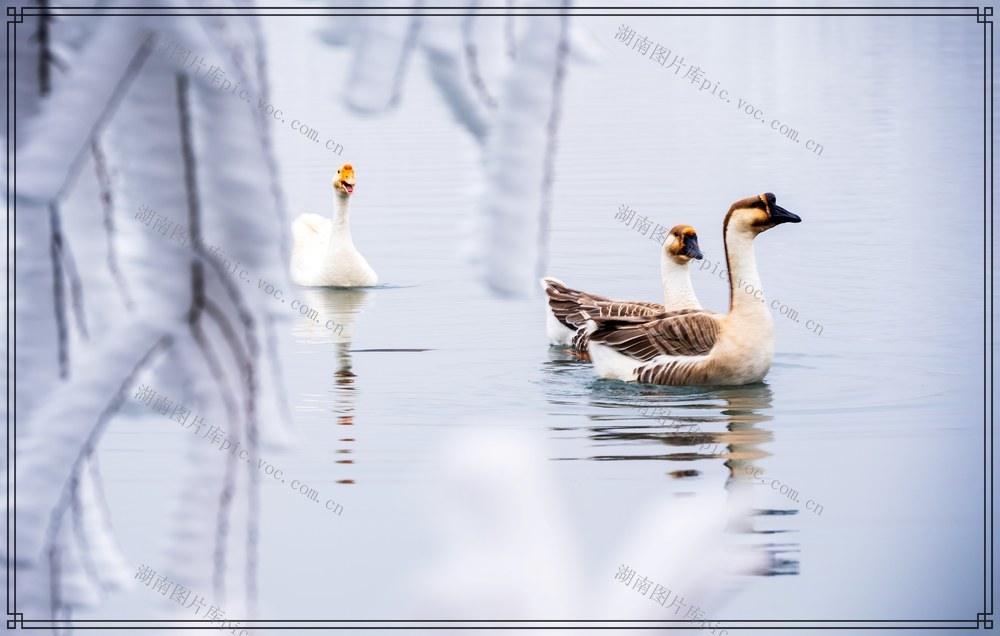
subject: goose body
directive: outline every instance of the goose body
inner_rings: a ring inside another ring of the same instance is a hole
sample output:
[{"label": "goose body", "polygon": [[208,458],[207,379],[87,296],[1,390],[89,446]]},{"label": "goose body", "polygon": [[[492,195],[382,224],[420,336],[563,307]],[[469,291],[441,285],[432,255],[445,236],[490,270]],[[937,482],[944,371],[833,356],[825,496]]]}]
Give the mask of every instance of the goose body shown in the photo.
[{"label": "goose body", "polygon": [[361,287],[377,285],[378,276],[354,245],[349,226],[349,206],[355,183],[353,167],[349,164],[344,164],[333,179],[334,201],[332,219],[315,214],[302,214],[295,219],[292,225],[293,246],[290,269],[292,281],[300,286],[315,287]]},{"label": "goose body", "polygon": [[755,259],[753,240],[758,234],[783,222],[799,222],[801,218],[776,205],[774,194],[767,193],[739,201],[731,207],[724,221],[724,235],[728,268],[730,273],[730,313],[722,314],[703,310],[667,312],[651,317],[590,317],[588,323],[588,349],[597,374],[605,378],[665,385],[742,385],[760,381],[769,370],[774,351],[773,320],[765,302]]},{"label": "goose body", "polygon": [[690,260],[704,258],[699,249],[695,230],[689,226],[677,225],[667,236],[661,256],[661,275],[665,303],[638,301],[616,301],[594,294],[573,289],[558,279],[548,277],[541,279],[541,285],[548,298],[546,310],[546,332],[551,345],[568,346],[583,352],[587,352],[587,321],[592,318],[650,317],[672,310],[700,310],[701,306],[691,284],[689,266]]}]

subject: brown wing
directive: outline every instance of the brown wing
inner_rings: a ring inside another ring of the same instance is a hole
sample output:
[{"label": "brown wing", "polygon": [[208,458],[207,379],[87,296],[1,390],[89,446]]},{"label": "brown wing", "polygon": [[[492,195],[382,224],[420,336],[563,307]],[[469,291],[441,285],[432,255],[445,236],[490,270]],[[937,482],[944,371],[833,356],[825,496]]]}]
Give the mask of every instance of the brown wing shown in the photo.
[{"label": "brown wing", "polygon": [[615,318],[608,319],[596,318],[597,329],[589,337],[590,341],[604,344],[636,360],[648,361],[662,355],[681,356],[695,356],[707,354],[714,346],[720,330],[718,314],[702,310],[681,310],[661,314],[653,317]]},{"label": "brown wing", "polygon": [[657,303],[637,301],[614,301],[602,296],[569,288],[564,283],[553,278],[546,278],[541,281],[547,295],[550,308],[559,322],[570,329],[579,329],[588,318],[650,317],[664,312],[665,308]]},{"label": "brown wing", "polygon": [[639,301],[595,301],[591,302],[582,302],[579,307],[579,311],[585,313],[588,318],[610,318],[649,317],[664,313],[666,309],[662,304]]}]

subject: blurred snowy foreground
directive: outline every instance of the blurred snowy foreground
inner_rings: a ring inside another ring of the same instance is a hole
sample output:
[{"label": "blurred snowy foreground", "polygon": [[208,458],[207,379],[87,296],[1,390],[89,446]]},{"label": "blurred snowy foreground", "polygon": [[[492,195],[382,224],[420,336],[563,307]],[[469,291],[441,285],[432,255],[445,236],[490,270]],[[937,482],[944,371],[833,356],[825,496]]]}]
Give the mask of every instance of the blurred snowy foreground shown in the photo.
[{"label": "blurred snowy foreground", "polygon": [[[276,349],[276,327],[289,314],[274,299],[235,278],[208,246],[223,246],[226,258],[277,288],[287,288],[288,223],[271,137],[272,115],[242,99],[269,101],[267,50],[257,16],[199,14],[200,3],[185,3],[175,16],[116,15],[74,16],[74,9],[30,10],[7,32],[16,42],[16,112],[7,113],[16,130],[17,176],[9,197],[17,209],[6,228],[16,263],[15,380],[16,495],[5,502],[16,519],[5,556],[16,570],[17,612],[49,631],[86,608],[97,608],[139,577],[140,564],[126,562],[109,517],[95,452],[141,384],[151,385],[225,428],[227,439],[247,453],[248,463],[188,435],[177,461],[182,478],[166,501],[170,523],[156,529],[158,549],[146,564],[192,593],[220,600],[231,618],[257,615],[261,453],[296,440]],[[664,617],[667,607],[616,576],[623,564],[707,608],[719,600],[731,572],[753,569],[749,551],[729,544],[727,527],[746,508],[735,491],[716,501],[657,501],[611,553],[601,573],[578,573],[574,528],[560,512],[543,453],[534,442],[511,436],[470,436],[442,455],[442,479],[458,485],[430,518],[445,555],[413,576],[427,616]],[[320,35],[328,45],[350,47],[359,73],[344,89],[343,100],[357,111],[375,116],[397,104],[409,58],[419,54],[456,120],[481,148],[480,198],[472,214],[479,279],[498,296],[526,295],[543,269],[563,81],[571,62],[591,59],[586,39],[565,12],[546,17],[482,22],[446,15],[324,17]],[[191,614],[172,597],[173,589],[159,592],[155,619],[190,620]],[[477,55],[473,27],[507,44],[491,59]],[[490,67],[497,93],[487,92],[475,64]]]}]

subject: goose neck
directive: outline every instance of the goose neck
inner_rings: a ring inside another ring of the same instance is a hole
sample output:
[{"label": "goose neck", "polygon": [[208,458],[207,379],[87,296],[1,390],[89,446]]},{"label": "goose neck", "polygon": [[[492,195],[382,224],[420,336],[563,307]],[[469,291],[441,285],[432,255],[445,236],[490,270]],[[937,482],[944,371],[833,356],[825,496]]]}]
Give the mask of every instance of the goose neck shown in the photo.
[{"label": "goose neck", "polygon": [[333,223],[334,227],[341,226],[346,229],[349,225],[349,215],[350,197],[334,194],[333,207]]},{"label": "goose neck", "polygon": [[694,292],[691,282],[689,264],[679,264],[664,251],[661,255],[661,271],[664,299],[664,306],[669,310],[692,309],[698,309],[702,308]]},{"label": "goose neck", "polygon": [[725,231],[725,248],[730,280],[730,313],[759,312],[767,313],[763,290],[757,266],[753,243],[754,235],[748,231],[730,227]]},{"label": "goose neck", "polygon": [[344,253],[354,250],[354,246],[349,224],[349,197],[335,194],[334,198],[333,213],[330,234],[325,257],[326,267],[336,269],[338,261]]}]

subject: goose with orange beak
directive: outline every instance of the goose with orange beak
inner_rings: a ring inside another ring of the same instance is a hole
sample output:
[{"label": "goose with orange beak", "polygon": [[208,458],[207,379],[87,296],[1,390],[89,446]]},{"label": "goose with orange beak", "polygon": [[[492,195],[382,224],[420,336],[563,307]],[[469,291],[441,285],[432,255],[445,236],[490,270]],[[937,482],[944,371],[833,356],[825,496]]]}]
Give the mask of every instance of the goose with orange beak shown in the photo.
[{"label": "goose with orange beak", "polygon": [[676,225],[667,236],[661,254],[661,274],[664,297],[664,304],[641,301],[615,301],[598,295],[569,288],[560,280],[549,277],[541,279],[541,285],[548,298],[546,330],[551,344],[557,346],[568,346],[583,353],[587,352],[587,333],[585,327],[589,319],[601,317],[651,316],[668,311],[689,310],[701,310],[702,306],[695,294],[691,282],[689,267],[690,261],[702,259],[703,255],[699,248],[697,233],[690,225]]},{"label": "goose with orange beak", "polygon": [[334,193],[332,219],[316,214],[302,214],[292,223],[293,245],[291,261],[291,276],[294,283],[308,287],[363,287],[376,285],[379,281],[376,273],[356,248],[352,239],[349,222],[349,206],[356,187],[355,173],[352,164],[343,164],[331,181]]}]

